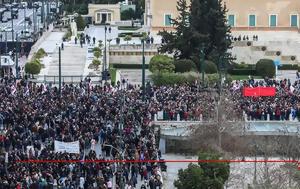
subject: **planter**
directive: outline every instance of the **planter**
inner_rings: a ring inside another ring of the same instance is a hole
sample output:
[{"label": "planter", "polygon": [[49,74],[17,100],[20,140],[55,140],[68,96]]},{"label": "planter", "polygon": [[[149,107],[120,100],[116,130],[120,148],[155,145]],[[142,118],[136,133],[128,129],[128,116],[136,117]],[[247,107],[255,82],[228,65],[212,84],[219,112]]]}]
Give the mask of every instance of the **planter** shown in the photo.
[{"label": "planter", "polygon": [[280,56],[281,54],[280,50],[279,52],[278,50],[276,53],[277,56]]},{"label": "planter", "polygon": [[267,50],[266,49],[266,47],[264,46],[260,49],[263,51]]},{"label": "planter", "polygon": [[251,46],[252,44],[249,40],[247,43],[247,46]]},{"label": "planter", "polygon": [[291,56],[291,60],[293,61],[297,58],[295,56]]}]

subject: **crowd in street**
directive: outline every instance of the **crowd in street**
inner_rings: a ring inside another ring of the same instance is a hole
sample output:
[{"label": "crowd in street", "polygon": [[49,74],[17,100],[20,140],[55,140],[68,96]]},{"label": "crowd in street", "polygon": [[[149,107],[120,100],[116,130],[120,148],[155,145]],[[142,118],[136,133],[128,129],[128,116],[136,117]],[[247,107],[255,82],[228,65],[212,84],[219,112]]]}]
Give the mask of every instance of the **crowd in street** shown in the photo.
[{"label": "crowd in street", "polygon": [[[300,100],[299,96],[300,92],[300,81],[296,80],[293,84],[289,79],[278,80],[270,79],[259,80],[255,81],[252,77],[248,80],[242,81],[236,81],[231,87],[232,99],[240,105],[239,109],[243,110],[247,116],[248,120],[295,120],[300,117]],[[275,96],[259,97],[244,97],[242,91],[242,87],[275,87],[276,91]]]},{"label": "crowd in street", "polygon": [[[299,96],[300,92],[300,81],[298,80],[293,84],[287,79],[279,81],[268,79],[257,81],[251,78],[244,81],[236,81],[230,85],[226,85],[222,90],[224,109],[220,109],[217,105],[219,96],[213,88],[202,89],[196,84],[189,84],[159,87],[147,85],[145,92],[145,100],[143,101],[142,90],[137,86],[132,86],[123,80],[113,87],[107,84],[102,86],[92,85],[88,78],[77,85],[71,85],[63,84],[61,91],[56,86],[32,83],[26,80],[17,80],[13,78],[3,78],[0,83],[0,112],[3,117],[5,136],[0,138],[0,143],[3,155],[0,159],[0,188],[98,188],[136,188],[138,183],[140,188],[161,188],[163,184],[161,164],[144,161],[148,160],[159,160],[161,155],[157,145],[158,141],[153,128],[150,123],[161,111],[164,120],[178,120],[211,121],[219,110],[232,115],[241,116],[243,111],[251,120],[267,120],[267,115],[270,114],[270,120],[282,120],[295,119],[300,116]],[[241,91],[245,87],[256,87],[259,86],[271,86],[276,88],[276,95],[271,97],[244,97]],[[145,162],[136,162],[124,163],[114,162],[88,163],[84,162],[76,163],[57,162],[43,163],[18,162],[19,160],[35,160],[133,160]],[[80,149],[80,154],[73,154],[54,151],[54,141],[68,142],[79,141]]]},{"label": "crowd in street", "polygon": [[[4,118],[4,125],[6,129],[5,138],[1,137],[1,144],[7,154],[1,159],[0,168],[0,188],[101,188],[134,188],[139,180],[144,180],[148,182],[140,187],[155,189],[162,186],[162,176],[159,163],[39,163],[24,163],[15,161],[28,159],[55,160],[71,160],[86,159],[99,160],[103,159],[128,160],[157,160],[161,157],[156,145],[156,140],[153,129],[149,124],[149,118],[148,105],[141,100],[140,90],[132,89],[120,89],[107,86],[92,86],[88,80],[82,81],[79,86],[69,85],[64,85],[60,95],[58,88],[47,85],[39,85],[22,80],[15,85],[15,79],[1,80],[0,97],[1,95],[0,111]],[[80,154],[58,153],[53,151],[54,147],[54,140],[66,142],[80,141]]]}]

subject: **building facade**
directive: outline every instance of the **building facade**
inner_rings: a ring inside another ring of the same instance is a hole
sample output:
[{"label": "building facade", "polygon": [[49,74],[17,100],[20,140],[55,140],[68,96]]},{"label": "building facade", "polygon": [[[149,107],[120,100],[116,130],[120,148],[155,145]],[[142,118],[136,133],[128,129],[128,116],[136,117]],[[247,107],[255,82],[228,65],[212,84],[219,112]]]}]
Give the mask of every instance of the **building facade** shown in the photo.
[{"label": "building facade", "polygon": [[89,4],[88,7],[88,16],[92,17],[92,22],[95,24],[105,24],[105,23],[109,24],[113,24],[118,21],[120,21],[120,12],[121,8],[119,3],[117,4]]},{"label": "building facade", "polygon": [[[299,30],[299,23],[300,1],[294,0],[253,0],[249,1],[233,0],[223,0],[228,10],[227,15],[228,23],[232,28],[234,30]],[[174,29],[170,20],[170,18],[176,18],[178,15],[176,7],[177,3],[177,0],[167,0],[163,3],[159,0],[146,0],[146,9],[145,22],[151,32],[157,32],[164,29],[169,30]]]}]

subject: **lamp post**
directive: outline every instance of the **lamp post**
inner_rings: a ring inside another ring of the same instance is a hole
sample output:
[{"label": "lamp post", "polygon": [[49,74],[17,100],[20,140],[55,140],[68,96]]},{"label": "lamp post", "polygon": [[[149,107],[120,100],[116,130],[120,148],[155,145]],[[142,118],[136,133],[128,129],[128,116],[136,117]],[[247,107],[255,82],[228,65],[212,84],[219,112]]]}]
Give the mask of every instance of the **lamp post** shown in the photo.
[{"label": "lamp post", "polygon": [[142,39],[142,93],[143,97],[142,95],[142,100],[145,101],[145,44],[144,46],[145,42],[145,39]]},{"label": "lamp post", "polygon": [[61,97],[61,47],[59,47],[59,94]]},{"label": "lamp post", "polygon": [[15,68],[16,70],[16,78],[18,79],[19,78],[18,71],[19,70],[18,67],[18,57],[19,47],[18,34],[16,34],[16,44],[15,42],[16,46],[16,53],[15,54],[16,58],[15,56],[16,64]]},{"label": "lamp post", "polygon": [[[24,36],[26,36],[26,8],[24,5]],[[33,9],[34,9],[34,8],[33,7]]]},{"label": "lamp post", "polygon": [[44,0],[42,0],[41,14],[41,21],[43,24],[44,26],[44,11],[45,5],[44,4]]},{"label": "lamp post", "polygon": [[7,54],[7,31],[5,31],[5,54]]},{"label": "lamp post", "polygon": [[105,23],[105,40],[104,55],[104,62],[102,74],[104,74],[104,80],[107,81],[108,72],[107,69],[107,64],[106,66],[107,62],[107,57],[106,52],[107,54],[106,47],[106,39],[107,31],[108,29],[110,34],[111,32],[111,27],[108,28]]},{"label": "lamp post", "polygon": [[[14,40],[14,33],[13,26],[14,28],[13,15],[13,10],[11,6],[11,23],[12,31],[11,29],[12,35],[12,43]],[[24,17],[24,19],[25,19],[25,18]]]},{"label": "lamp post", "polygon": [[204,62],[205,64],[204,59],[204,44],[201,45],[200,54],[200,61],[202,76],[202,84],[204,87],[204,65],[205,67]]}]

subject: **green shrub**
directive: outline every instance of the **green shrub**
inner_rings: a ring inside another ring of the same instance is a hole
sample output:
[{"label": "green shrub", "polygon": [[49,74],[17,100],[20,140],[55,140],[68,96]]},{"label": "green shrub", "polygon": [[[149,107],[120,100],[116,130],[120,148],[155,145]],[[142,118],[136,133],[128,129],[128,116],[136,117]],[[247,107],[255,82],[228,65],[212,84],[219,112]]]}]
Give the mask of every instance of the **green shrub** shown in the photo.
[{"label": "green shrub", "polygon": [[[140,64],[110,64],[114,67],[112,68],[121,69],[142,69],[142,65]],[[149,64],[145,64],[145,69],[148,69],[149,68]]]},{"label": "green shrub", "polygon": [[98,47],[94,47],[93,50],[93,52],[97,51],[101,51],[102,50]]},{"label": "green shrub", "polygon": [[[100,60],[96,59],[93,59],[92,63],[96,69],[96,71],[101,64]],[[96,52],[98,52],[97,50]]]},{"label": "green shrub", "polygon": [[217,73],[218,69],[217,71],[217,67],[216,64],[211,61],[207,60],[206,59],[204,67],[205,73],[210,74]]},{"label": "green shrub", "polygon": [[156,55],[152,57],[149,64],[149,70],[154,73],[155,72],[163,72],[161,73],[170,72],[174,72],[175,69],[175,65],[173,63],[173,59],[170,57],[166,55]]},{"label": "green shrub", "polygon": [[233,70],[228,70],[228,73],[232,75],[253,75],[251,76],[256,75],[256,70],[254,69],[231,69]]},{"label": "green shrub", "polygon": [[101,55],[101,51],[94,51],[94,56],[98,59]]},{"label": "green shrub", "polygon": [[257,75],[264,77],[267,77],[272,78],[275,74],[275,66],[273,62],[273,60],[267,59],[262,59],[258,61],[256,65],[256,71]]},{"label": "green shrub", "polygon": [[174,62],[175,68],[175,72],[179,72],[182,73],[187,72],[194,71],[196,70],[196,66],[194,62],[191,60],[187,59],[184,59],[180,60],[175,60]]},{"label": "green shrub", "polygon": [[178,85],[186,83],[192,83],[196,81],[194,80],[199,80],[199,75],[191,73],[167,73],[157,72],[153,74],[150,77],[154,84],[154,85],[158,86],[175,85],[175,84]]},{"label": "green shrub", "polygon": [[47,55],[47,54],[43,48],[40,48],[35,54],[34,52],[33,60],[35,59],[39,59],[38,60],[42,58]]},{"label": "green shrub", "polygon": [[279,71],[280,70],[298,70],[299,68],[300,67],[296,64],[284,64],[280,66],[278,66]]},{"label": "green shrub", "polygon": [[76,16],[76,20],[75,18],[78,30],[79,31],[83,31],[86,25],[85,21],[81,15],[80,14],[77,18]]},{"label": "green shrub", "polygon": [[41,69],[41,65],[42,64],[38,63],[38,61],[34,61],[27,63],[25,66],[25,72],[29,74],[39,74]]},{"label": "green shrub", "polygon": [[127,35],[124,37],[124,41],[127,41],[127,45],[128,43],[128,42],[132,40],[132,36],[128,35]]}]

